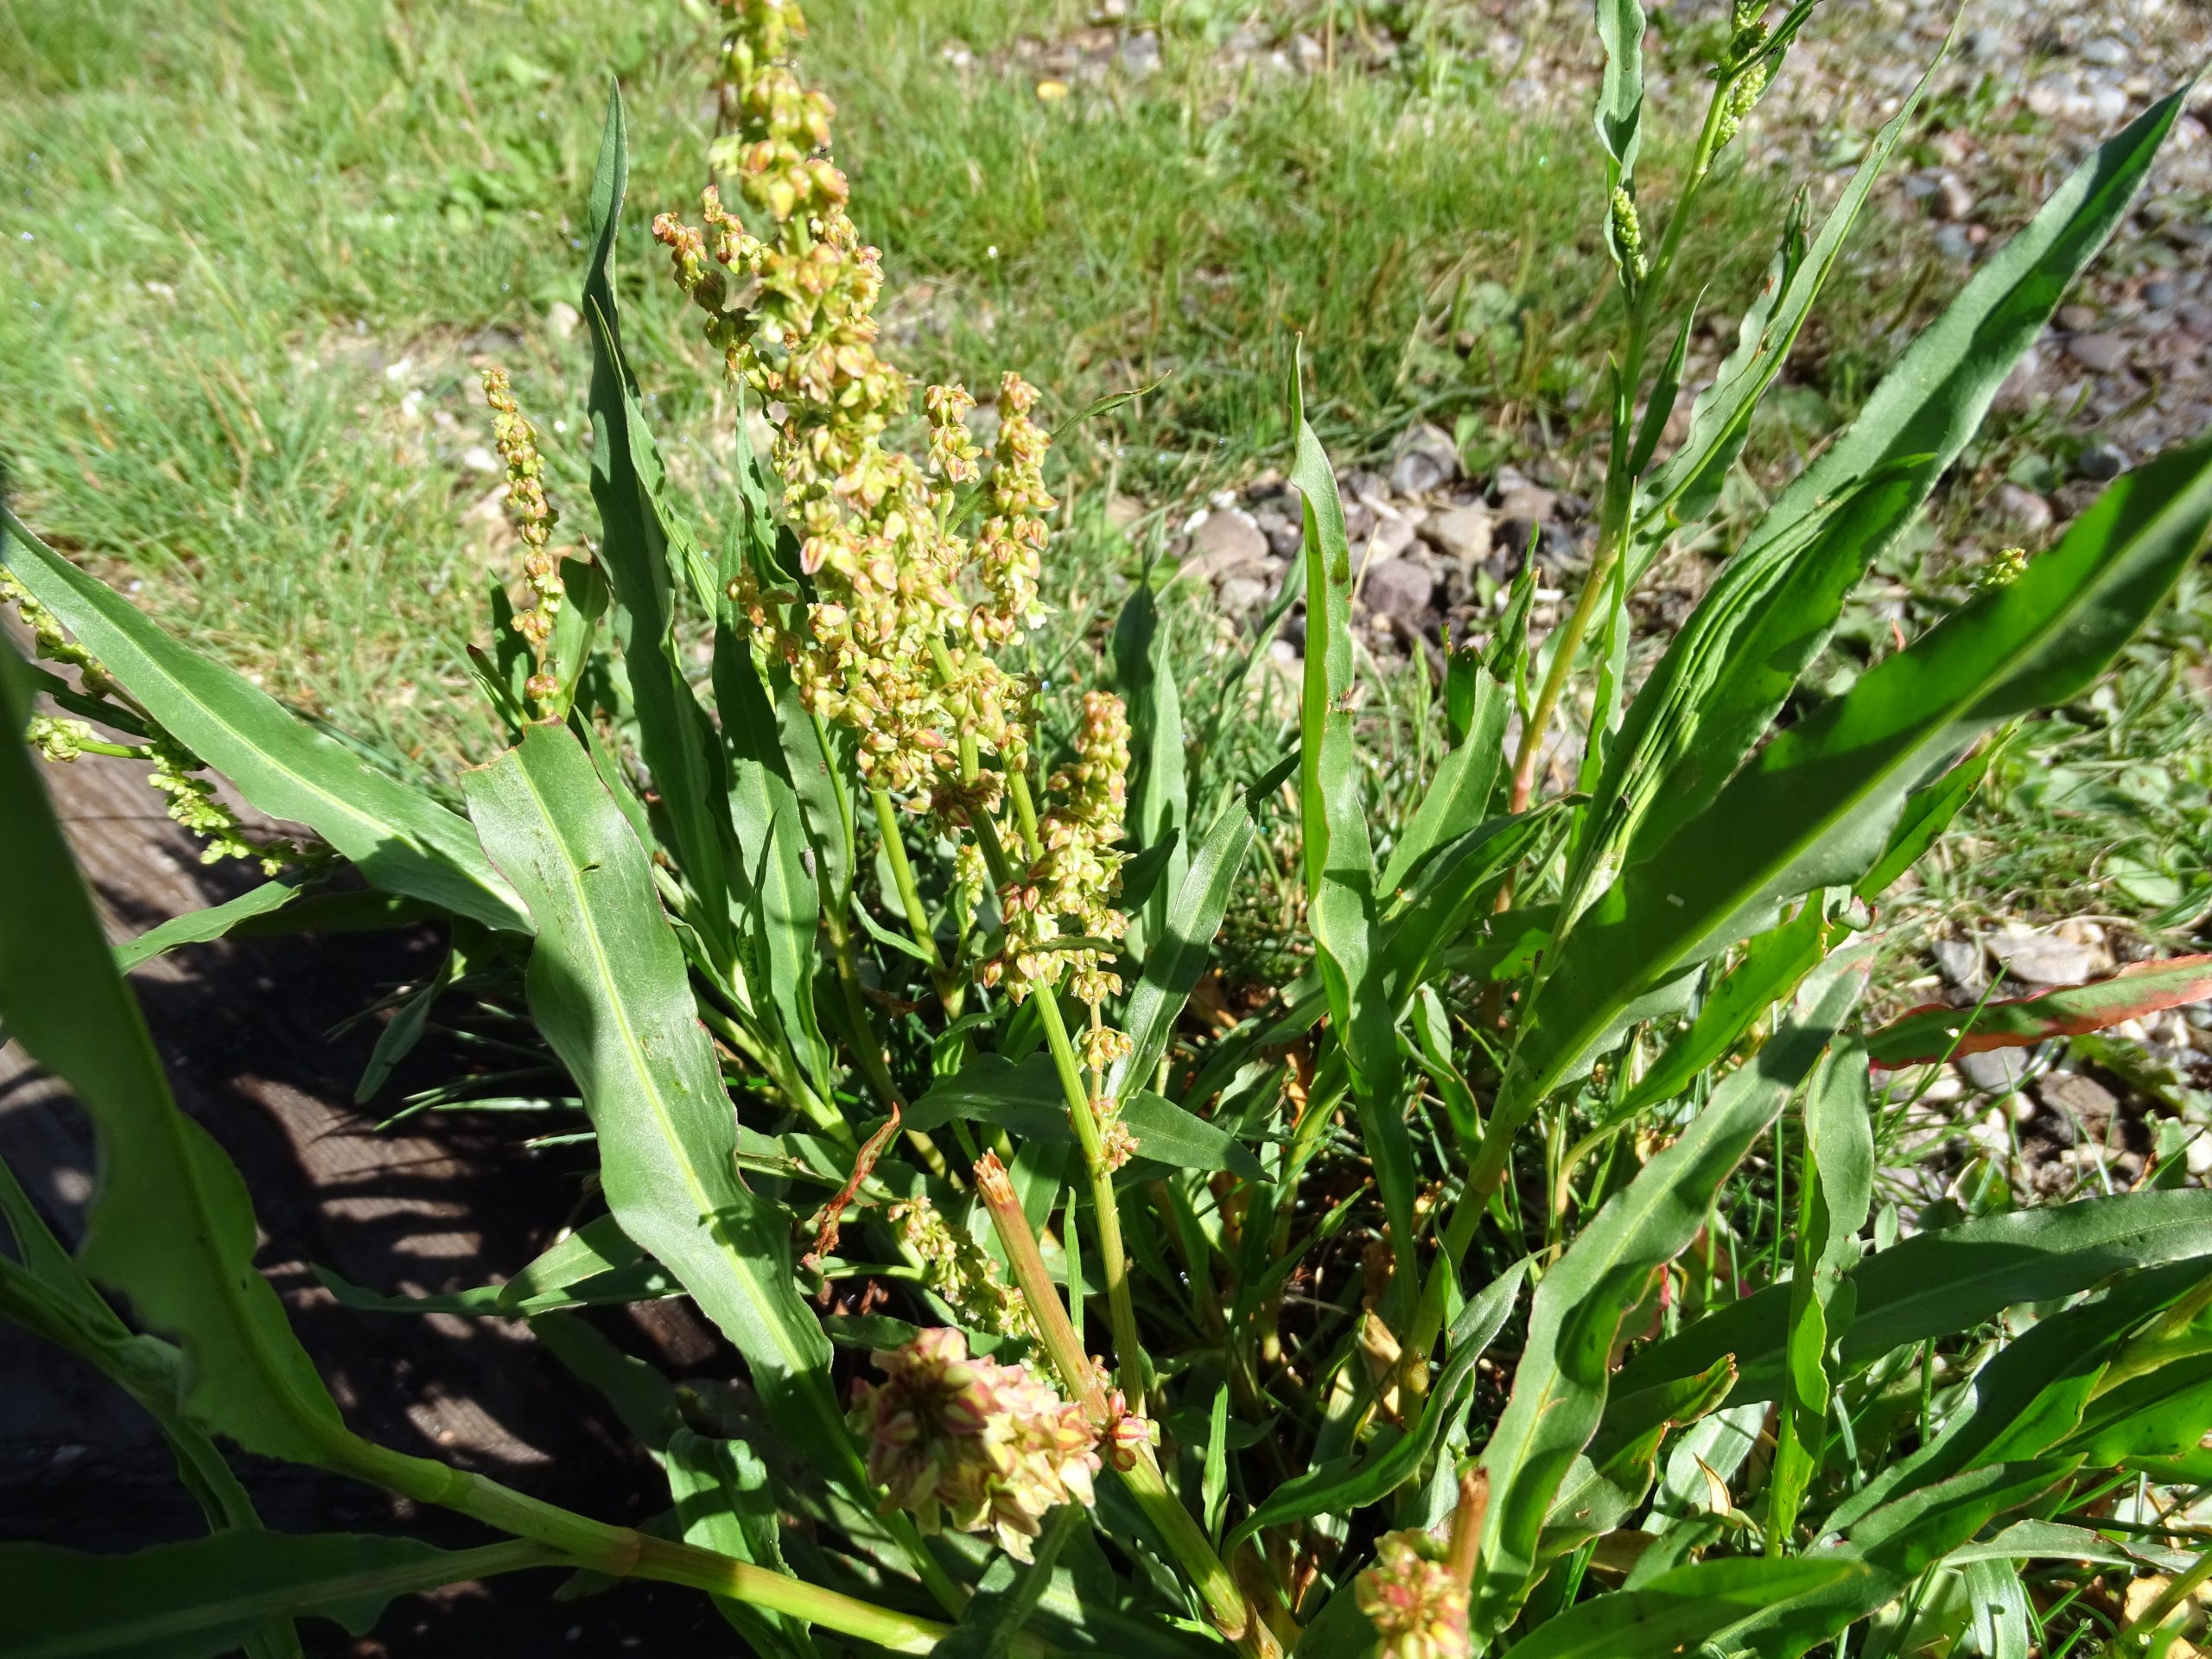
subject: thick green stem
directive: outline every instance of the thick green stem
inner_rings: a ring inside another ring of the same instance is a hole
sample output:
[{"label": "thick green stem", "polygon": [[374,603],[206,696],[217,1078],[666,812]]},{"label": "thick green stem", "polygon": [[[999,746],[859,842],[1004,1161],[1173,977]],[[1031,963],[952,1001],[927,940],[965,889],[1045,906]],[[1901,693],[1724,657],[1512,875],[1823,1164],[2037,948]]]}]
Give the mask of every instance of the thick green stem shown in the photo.
[{"label": "thick green stem", "polygon": [[[1109,1427],[1111,1410],[1098,1369],[1084,1352],[1082,1339],[1061,1301],[1025,1213],[999,1159],[988,1154],[975,1168],[976,1192],[989,1213],[1048,1359],[1067,1395],[1081,1404],[1096,1427]],[[1240,1639],[1256,1624],[1233,1577],[1198,1523],[1168,1489],[1150,1446],[1141,1446],[1122,1478],[1134,1498],[1160,1533],[1198,1590],[1217,1626],[1233,1639]]]},{"label": "thick green stem", "polygon": [[631,1529],[605,1523],[529,1497],[475,1474],[361,1441],[340,1431],[333,1440],[331,1466],[416,1499],[458,1511],[537,1545],[548,1546],[575,1564],[614,1576],[639,1576],[685,1584],[903,1653],[928,1654],[948,1630],[943,1624],[911,1617],[697,1548],[646,1536]]}]

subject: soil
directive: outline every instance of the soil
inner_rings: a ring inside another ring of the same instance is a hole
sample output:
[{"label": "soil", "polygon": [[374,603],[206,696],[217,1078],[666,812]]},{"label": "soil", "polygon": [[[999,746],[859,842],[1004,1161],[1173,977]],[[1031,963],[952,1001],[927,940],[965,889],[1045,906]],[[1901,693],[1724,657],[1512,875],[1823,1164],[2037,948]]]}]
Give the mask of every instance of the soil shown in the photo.
[{"label": "soil", "polygon": [[[592,1391],[569,1374],[518,1321],[359,1314],[340,1308],[311,1274],[310,1262],[378,1291],[442,1292],[500,1280],[543,1249],[577,1200],[583,1160],[524,1153],[510,1140],[418,1116],[404,1133],[378,1134],[351,1096],[374,1039],[373,1025],[332,1032],[397,983],[424,977],[443,947],[434,929],[404,933],[196,945],[135,970],[132,981],[182,1108],[207,1128],[245,1173],[264,1240],[258,1264],[283,1294],[296,1330],[355,1427],[387,1446],[480,1471],[538,1497],[612,1521],[640,1522],[666,1503],[659,1473]],[[0,1322],[0,1535],[109,1553],[199,1535],[204,1526],[149,1419],[94,1369]],[[327,1622],[301,1626],[310,1655],[418,1659],[490,1653],[728,1655],[745,1650],[708,1601],[692,1592],[629,1582],[577,1600],[555,1600],[562,1574],[542,1570],[397,1602],[371,1637],[356,1642]],[[204,867],[131,763],[89,760],[44,772],[113,938],[127,938],[173,915],[233,896],[251,877]],[[12,1046],[0,1051],[0,1151],[61,1237],[76,1239],[95,1176],[89,1128],[64,1093]],[[240,1456],[235,1460],[267,1524],[282,1530],[397,1531],[456,1548],[493,1540],[474,1524],[315,1471]],[[601,1325],[625,1346],[680,1372],[712,1361],[715,1344],[689,1314],[659,1304],[653,1329],[617,1315]],[[437,1075],[443,1056],[422,1054],[385,1098]]]}]

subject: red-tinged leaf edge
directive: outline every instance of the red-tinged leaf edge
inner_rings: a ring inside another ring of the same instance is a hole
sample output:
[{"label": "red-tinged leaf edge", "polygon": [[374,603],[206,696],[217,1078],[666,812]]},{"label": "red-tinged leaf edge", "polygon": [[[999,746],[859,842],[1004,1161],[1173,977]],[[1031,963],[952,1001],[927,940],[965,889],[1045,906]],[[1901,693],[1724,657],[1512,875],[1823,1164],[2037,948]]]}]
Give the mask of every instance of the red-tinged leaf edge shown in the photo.
[{"label": "red-tinged leaf edge", "polygon": [[1979,1011],[1933,1004],[1914,1008],[1870,1036],[1868,1043],[1873,1064],[1891,1069],[2001,1048],[2030,1046],[2052,1039],[2091,1033],[2139,1016],[2212,998],[2212,953],[2134,964],[2106,979],[2018,999],[1985,1004]]}]

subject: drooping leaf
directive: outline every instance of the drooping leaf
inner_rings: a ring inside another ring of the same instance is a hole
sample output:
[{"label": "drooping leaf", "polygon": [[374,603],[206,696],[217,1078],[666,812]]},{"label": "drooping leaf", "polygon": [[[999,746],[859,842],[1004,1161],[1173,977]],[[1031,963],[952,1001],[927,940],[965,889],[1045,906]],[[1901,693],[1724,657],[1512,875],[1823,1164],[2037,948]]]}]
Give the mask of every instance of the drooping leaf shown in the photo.
[{"label": "drooping leaf", "polygon": [[1541,1564],[1540,1534],[1567,1469],[1599,1427],[1610,1388],[1611,1352],[1625,1312],[1641,1300],[1651,1275],[1688,1246],[1703,1224],[1713,1195],[1811,1071],[1863,988],[1858,971],[1834,971],[1808,988],[1806,1009],[1719,1086],[1705,1110],[1600,1209],[1539,1287],[1511,1395],[1483,1456],[1491,1487],[1475,1586],[1474,1622],[1483,1631],[1502,1630],[1517,1612]]},{"label": "drooping leaf", "polygon": [[2024,711],[2078,695],[2161,601],[2200,545],[2212,518],[2212,441],[2179,449],[2110,486],[2059,543],[2010,586],[1980,594],[1911,646],[1871,670],[1852,690],[1771,741],[1707,807],[1606,888],[1560,941],[1527,1016],[1497,1113],[1515,1124],[1579,1065],[1637,997],[1730,943],[1770,925],[1775,906],[1820,887],[1855,882],[1879,856],[1907,791],[1948,764],[1985,729]]},{"label": "drooping leaf", "polygon": [[114,949],[117,966],[124,972],[181,945],[217,941],[245,921],[274,913],[298,898],[308,878],[303,872],[288,871],[224,903],[188,912],[160,924]]},{"label": "drooping leaf", "polygon": [[2003,1048],[2029,1046],[2059,1038],[2087,1034],[2153,1013],[2212,998],[2212,954],[2135,963],[2101,981],[2014,1000],[1987,1002],[1974,1009],[1933,1004],[1912,1010],[1869,1036],[1869,1048],[1877,1063],[1892,1068]]},{"label": "drooping leaf", "polygon": [[97,1134],[99,1170],[79,1260],[93,1280],[126,1297],[142,1325],[179,1340],[189,1360],[178,1374],[177,1414],[228,1435],[250,1450],[296,1461],[319,1462],[345,1433],[337,1407],[290,1330],[276,1293],[251,1265],[259,1243],[250,1199],[239,1173],[206,1130],[176,1109],[145,1023],[120,976],[21,734],[29,715],[12,645],[0,647],[0,842],[10,849],[11,891],[0,909],[0,1027],[70,1089]]},{"label": "drooping leaf", "polygon": [[[2212,1192],[2147,1191],[1974,1218],[1940,1231],[1917,1235],[1866,1257],[1849,1275],[1857,1306],[1839,1346],[1846,1367],[1859,1368],[1903,1345],[1970,1331],[2009,1307],[2075,1294],[2117,1274],[2212,1255]],[[1736,1356],[1741,1380],[1732,1399],[1736,1403],[1777,1399],[1788,1325],[1789,1287],[1768,1287],[1691,1323],[1631,1358],[1617,1376],[1623,1393],[1700,1371],[1724,1355]]]},{"label": "drooping leaf", "polygon": [[2001,736],[1984,743],[1940,777],[1909,795],[1881,856],[1856,885],[1856,896],[1871,904],[1886,892],[1930,849],[1972,798],[2005,741]]},{"label": "drooping leaf", "polygon": [[38,541],[0,504],[7,568],[181,743],[232,783],[252,806],[272,817],[306,824],[349,859],[372,886],[419,898],[495,928],[519,930],[524,924],[510,891],[486,863],[463,820],[421,792],[363,761],[238,675],[172,639],[130,603]]},{"label": "drooping leaf", "polygon": [[351,1285],[318,1265],[316,1277],[342,1305],[362,1311],[409,1313],[440,1313],[522,1317],[578,1306],[625,1305],[679,1294],[683,1287],[624,1234],[613,1216],[601,1217],[550,1247],[503,1285],[486,1286],[455,1293],[420,1296],[384,1295]]},{"label": "drooping leaf", "polygon": [[507,1543],[452,1553],[405,1538],[337,1534],[293,1535],[235,1529],[187,1543],[163,1545],[127,1554],[92,1554],[35,1543],[0,1544],[0,1649],[16,1659],[208,1659],[233,1651],[273,1615],[296,1614],[333,1620],[355,1637],[365,1635],[395,1597],[557,1560],[557,1554],[535,1544]]},{"label": "drooping leaf", "polygon": [[1608,178],[1616,181],[1633,175],[1640,145],[1643,94],[1641,50],[1646,27],[1645,14],[1638,0],[1597,0],[1596,23],[1605,60],[1596,111],[1596,128],[1609,163]]},{"label": "drooping leaf", "polygon": [[534,1020],[577,1082],[598,1137],[603,1187],[620,1230],[671,1270],[746,1357],[772,1422],[827,1471],[858,1478],[858,1457],[829,1385],[830,1344],[797,1291],[787,1217],[743,1184],[735,1169],[736,1124],[709,1042],[696,1013],[681,950],[661,909],[644,852],[573,735],[558,725],[536,725],[519,747],[464,779],[467,798],[487,852],[516,885],[540,931],[525,979]]},{"label": "drooping leaf", "polygon": [[1514,1659],[1619,1659],[1627,1655],[1681,1653],[1751,1612],[1783,1600],[1830,1590],[1869,1576],[1870,1569],[1856,1560],[1812,1558],[1797,1560],[1731,1559],[1693,1563],[1658,1575],[1642,1586],[1594,1597],[1546,1622],[1509,1649]]}]

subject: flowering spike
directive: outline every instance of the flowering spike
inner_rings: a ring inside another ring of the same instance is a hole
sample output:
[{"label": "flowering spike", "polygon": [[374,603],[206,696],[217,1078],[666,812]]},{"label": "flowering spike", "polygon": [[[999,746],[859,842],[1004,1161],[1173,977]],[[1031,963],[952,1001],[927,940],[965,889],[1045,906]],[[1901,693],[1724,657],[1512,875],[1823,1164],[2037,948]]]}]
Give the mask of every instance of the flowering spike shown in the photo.
[{"label": "flowering spike", "polygon": [[495,365],[484,369],[481,378],[486,404],[494,412],[494,441],[507,468],[507,513],[524,548],[521,569],[536,600],[533,607],[515,618],[515,630],[530,645],[538,667],[525,688],[543,715],[556,714],[560,684],[550,652],[551,636],[565,592],[557,555],[549,546],[550,532],[559,516],[547,500],[543,486],[543,463],[537,442],[537,434],[513,397],[506,371]]}]

